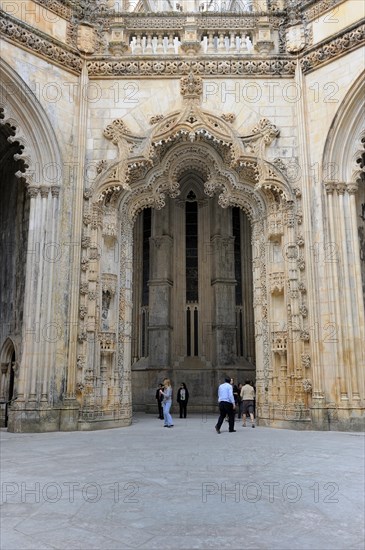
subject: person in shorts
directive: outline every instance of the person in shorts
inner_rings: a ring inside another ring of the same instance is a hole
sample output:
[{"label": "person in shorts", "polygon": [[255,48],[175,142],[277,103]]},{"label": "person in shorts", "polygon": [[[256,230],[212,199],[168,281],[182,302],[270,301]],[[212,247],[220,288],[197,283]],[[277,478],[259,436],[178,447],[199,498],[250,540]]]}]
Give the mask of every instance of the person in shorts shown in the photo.
[{"label": "person in shorts", "polygon": [[246,425],[246,414],[249,413],[251,421],[252,428],[256,427],[255,426],[254,419],[254,407],[255,391],[249,380],[246,380],[242,388],[240,393],[242,401],[242,426],[245,427]]}]

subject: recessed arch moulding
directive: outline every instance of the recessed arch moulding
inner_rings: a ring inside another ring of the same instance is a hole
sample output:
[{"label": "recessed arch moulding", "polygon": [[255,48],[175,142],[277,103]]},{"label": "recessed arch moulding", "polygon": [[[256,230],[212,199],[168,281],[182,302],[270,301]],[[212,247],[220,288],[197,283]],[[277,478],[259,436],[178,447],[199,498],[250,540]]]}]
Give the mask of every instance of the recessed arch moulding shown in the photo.
[{"label": "recessed arch moulding", "polygon": [[[44,431],[58,429],[59,405],[55,407],[55,403],[60,397],[55,390],[56,364],[56,343],[36,336],[36,326],[40,331],[54,323],[54,305],[55,271],[53,263],[46,261],[45,247],[50,243],[57,243],[59,230],[59,197],[62,180],[62,161],[59,146],[52,126],[44,110],[26,84],[8,64],[0,59],[0,124],[8,138],[8,142],[18,144],[17,152],[13,157],[20,169],[10,176],[20,179],[19,186],[23,186],[27,214],[19,217],[14,211],[12,223],[19,228],[24,239],[24,273],[21,269],[16,275],[15,288],[22,292],[23,308],[21,312],[17,310],[17,304],[13,304],[15,314],[21,322],[2,322],[0,333],[0,350],[10,341],[14,342],[16,361],[14,388],[14,396],[9,409],[9,431]],[[15,301],[13,296],[8,299],[8,303]]]},{"label": "recessed arch moulding", "polygon": [[[251,221],[253,256],[253,286],[256,348],[256,377],[258,410],[262,423],[284,425],[292,423],[310,426],[311,387],[311,360],[306,299],[306,285],[300,190],[292,190],[288,183],[283,163],[279,160],[270,162],[266,159],[266,150],[280,132],[268,119],[261,119],[242,136],[234,129],[234,114],[219,115],[202,110],[198,99],[199,78],[190,76],[182,83],[183,107],[180,111],[151,117],[149,130],[144,137],[132,134],[122,119],[113,120],[105,129],[104,136],[116,146],[118,153],[114,161],[101,161],[98,166],[98,175],[92,187],[85,190],[83,251],[80,300],[80,323],[78,349],[78,394],[81,430],[91,428],[94,420],[104,425],[128,425],[132,415],[131,388],[132,287],[133,251],[133,224],[139,212],[146,208],[163,209],[168,196],[179,201],[180,185],[189,171],[201,179],[206,197],[216,197],[221,208],[240,207]],[[101,320],[103,293],[109,291],[107,322]],[[86,337],[91,330],[93,338]]]}]

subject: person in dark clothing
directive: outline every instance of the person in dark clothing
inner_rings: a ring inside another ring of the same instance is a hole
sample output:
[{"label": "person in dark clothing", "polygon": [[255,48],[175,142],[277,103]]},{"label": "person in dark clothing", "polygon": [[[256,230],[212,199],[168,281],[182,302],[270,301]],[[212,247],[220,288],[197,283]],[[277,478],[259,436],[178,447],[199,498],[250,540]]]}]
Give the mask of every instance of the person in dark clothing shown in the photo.
[{"label": "person in dark clothing", "polygon": [[180,387],[177,394],[177,402],[179,403],[180,411],[180,418],[186,418],[187,414],[187,406],[189,398],[189,393],[185,383],[181,383]]},{"label": "person in dark clothing", "polygon": [[163,395],[161,395],[160,390],[163,390],[164,386],[160,383],[156,391],[156,397],[158,408],[158,418],[162,420],[164,419],[162,405]]}]

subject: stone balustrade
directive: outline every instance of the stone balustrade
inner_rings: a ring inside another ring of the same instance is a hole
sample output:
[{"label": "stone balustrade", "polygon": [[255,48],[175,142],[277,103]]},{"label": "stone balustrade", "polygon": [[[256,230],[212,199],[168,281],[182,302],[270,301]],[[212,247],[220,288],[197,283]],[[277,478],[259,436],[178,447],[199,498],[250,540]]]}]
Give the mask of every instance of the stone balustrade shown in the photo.
[{"label": "stone balustrade", "polygon": [[168,55],[229,55],[264,54],[277,53],[279,49],[279,18],[272,16],[251,16],[242,17],[185,15],[181,14],[172,16],[127,17],[115,18],[108,27],[107,40],[111,54],[116,55],[124,54],[129,56]]},{"label": "stone balustrade", "polygon": [[210,55],[215,54],[238,54],[242,53],[249,54],[253,53],[253,47],[252,34],[247,31],[243,31],[237,34],[237,31],[203,32],[200,37],[194,44],[182,41],[180,33],[174,32],[155,34],[144,32],[136,34],[130,34],[128,39],[129,47],[129,52],[133,55],[177,55],[186,53],[192,47],[195,53]]}]

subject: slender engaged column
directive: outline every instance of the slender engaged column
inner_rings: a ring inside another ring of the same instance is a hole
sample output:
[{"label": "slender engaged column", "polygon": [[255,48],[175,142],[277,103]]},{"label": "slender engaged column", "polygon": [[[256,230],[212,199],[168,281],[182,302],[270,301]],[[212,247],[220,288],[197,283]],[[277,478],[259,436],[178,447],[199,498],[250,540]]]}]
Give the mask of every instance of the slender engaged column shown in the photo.
[{"label": "slender engaged column", "polygon": [[347,242],[345,222],[345,210],[344,195],[346,188],[346,184],[340,182],[337,187],[339,202],[339,222],[340,240],[342,248],[343,267],[344,279],[345,302],[344,306],[345,314],[344,322],[345,334],[345,339],[347,351],[348,363],[348,370],[350,371],[351,389],[352,397],[356,396],[358,398],[359,393],[357,376],[356,373],[356,367],[354,359],[354,335],[353,330],[352,307],[350,288],[349,265],[349,261],[347,247]]},{"label": "slender engaged column", "polygon": [[[339,327],[338,334],[338,342],[334,343],[337,353],[334,354],[334,358],[336,366],[336,376],[339,381],[340,397],[341,400],[348,400],[348,394],[345,373],[343,351],[343,341],[341,327]],[[324,185],[327,193],[328,209],[329,231],[329,242],[337,243],[334,221],[334,214],[333,193],[336,187],[336,183],[330,182]],[[342,317],[341,316],[340,305],[338,297],[335,291],[340,277],[339,270],[338,261],[329,263],[331,275],[331,289],[332,291],[334,304],[336,321],[340,323]]]}]

